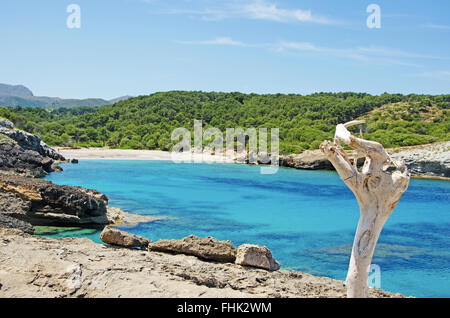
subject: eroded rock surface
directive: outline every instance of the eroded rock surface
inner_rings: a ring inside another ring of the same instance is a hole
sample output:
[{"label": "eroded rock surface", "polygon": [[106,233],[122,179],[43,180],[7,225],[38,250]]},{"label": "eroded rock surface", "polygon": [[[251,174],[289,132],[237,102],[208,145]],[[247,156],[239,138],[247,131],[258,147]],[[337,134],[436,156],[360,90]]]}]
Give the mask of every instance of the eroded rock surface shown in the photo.
[{"label": "eroded rock surface", "polygon": [[80,187],[66,186],[56,185],[51,182],[32,178],[28,178],[16,175],[0,173],[0,214],[15,218],[34,225],[76,226],[94,224],[110,224],[107,214],[107,206],[108,198],[104,195],[97,191],[84,189]]},{"label": "eroded rock surface", "polygon": [[275,271],[280,269],[280,264],[273,257],[271,251],[267,247],[251,244],[242,244],[237,250],[237,254],[235,263],[239,265],[256,267],[271,271]]},{"label": "eroded rock surface", "polygon": [[130,248],[137,248],[146,249],[151,241],[145,237],[139,236],[107,226],[103,230],[100,236],[101,241],[108,244]]},{"label": "eroded rock surface", "polygon": [[442,177],[450,178],[450,142],[439,143],[421,146],[406,147],[395,150],[390,150],[389,152],[392,158],[396,160],[403,160],[412,174],[417,176]]},{"label": "eroded rock surface", "polygon": [[37,177],[41,177],[50,172],[62,169],[57,166],[57,163],[66,159],[43,142],[38,136],[16,129],[10,121],[0,118],[0,170],[13,172],[28,176]]},{"label": "eroded rock surface", "polygon": [[280,156],[280,165],[285,167],[289,167],[298,169],[319,170],[330,170],[334,169],[333,167],[326,157],[318,150],[307,150],[300,154],[295,154]]},{"label": "eroded rock surface", "polygon": [[156,251],[178,253],[197,256],[202,259],[223,262],[235,262],[237,248],[229,241],[220,241],[211,237],[201,238],[191,235],[180,240],[171,240],[163,239],[148,245],[148,249],[151,251]]},{"label": "eroded rock surface", "polygon": [[[387,149],[388,152],[394,160],[404,160],[407,167],[413,176],[424,177],[439,177],[450,178],[450,142],[441,142],[439,143],[416,146]],[[335,170],[324,154],[319,150],[307,150],[300,154],[280,155],[280,166],[299,169],[314,170]],[[360,168],[364,163],[364,158],[360,158],[357,164]]]},{"label": "eroded rock surface", "polygon": [[24,232],[29,234],[33,234],[34,233],[34,229],[32,225],[28,223],[12,217],[6,215],[0,214],[0,228],[3,228],[18,229]]},{"label": "eroded rock surface", "polygon": [[[192,298],[203,297],[233,298],[238,297],[345,297],[346,291],[344,282],[323,277],[318,277],[303,273],[283,270],[272,272],[260,269],[244,267],[230,263],[205,262],[193,256],[177,255],[133,249],[127,249],[97,244],[85,238],[81,239],[75,238],[53,239],[28,235],[18,230],[0,229],[0,298],[19,297],[184,297]],[[369,297],[403,297],[399,294],[393,294],[377,289],[370,289]]]}]

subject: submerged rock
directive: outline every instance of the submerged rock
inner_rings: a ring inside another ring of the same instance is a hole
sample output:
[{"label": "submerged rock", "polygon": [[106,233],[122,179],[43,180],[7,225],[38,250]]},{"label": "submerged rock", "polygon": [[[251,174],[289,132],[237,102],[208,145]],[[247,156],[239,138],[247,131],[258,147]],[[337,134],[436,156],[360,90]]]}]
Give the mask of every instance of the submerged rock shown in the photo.
[{"label": "submerged rock", "polygon": [[151,241],[145,237],[139,236],[107,226],[103,230],[100,236],[101,241],[108,244],[120,246],[130,248],[137,248],[146,249]]},{"label": "submerged rock", "polygon": [[275,271],[280,269],[280,265],[272,256],[271,252],[267,247],[263,246],[256,245],[250,244],[242,244],[238,249],[235,263],[241,265],[246,266],[250,266],[265,269],[271,271]]},{"label": "submerged rock", "polygon": [[150,243],[148,247],[149,251],[154,251],[178,253],[197,256],[202,259],[223,262],[234,262],[236,258],[236,247],[229,241],[219,241],[212,237],[201,238],[191,235],[180,240],[171,240],[163,239],[153,243]]}]

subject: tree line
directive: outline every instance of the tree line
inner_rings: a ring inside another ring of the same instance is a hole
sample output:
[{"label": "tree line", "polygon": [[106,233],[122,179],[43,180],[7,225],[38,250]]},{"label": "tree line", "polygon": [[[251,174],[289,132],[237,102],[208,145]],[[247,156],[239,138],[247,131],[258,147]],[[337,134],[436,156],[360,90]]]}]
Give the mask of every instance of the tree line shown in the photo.
[{"label": "tree line", "polygon": [[103,147],[133,149],[170,150],[176,142],[171,140],[171,133],[175,128],[184,127],[192,130],[194,120],[203,120],[204,128],[214,127],[224,131],[228,128],[280,128],[280,149],[282,153],[299,153],[307,149],[317,149],[322,141],[333,137],[336,124],[360,118],[366,119],[368,124],[364,129],[365,137],[381,142],[386,147],[394,147],[414,145],[450,140],[450,121],[449,117],[450,95],[418,95],[384,94],[377,96],[361,93],[318,93],[305,96],[294,94],[268,94],[264,95],[237,93],[171,91],[136,97],[110,105],[98,107],[59,108],[52,111],[37,107],[0,107],[0,116],[11,120],[19,128],[40,136],[50,146]]}]

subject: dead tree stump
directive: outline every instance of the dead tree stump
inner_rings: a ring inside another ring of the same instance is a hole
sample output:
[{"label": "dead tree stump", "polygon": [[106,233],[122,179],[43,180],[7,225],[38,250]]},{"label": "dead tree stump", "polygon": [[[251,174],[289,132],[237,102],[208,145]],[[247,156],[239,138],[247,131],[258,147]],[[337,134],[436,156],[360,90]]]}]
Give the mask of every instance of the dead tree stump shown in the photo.
[{"label": "dead tree stump", "polygon": [[[364,123],[364,121],[354,121],[337,125],[334,142],[324,141],[319,148],[326,154],[328,159],[333,165],[341,178],[354,194],[360,207],[360,217],[356,232],[346,281],[347,289],[347,297],[351,298],[356,297],[360,298],[367,297],[367,286],[368,273],[377,241],[384,225],[409,185],[410,175],[406,166],[403,162],[394,162],[380,143],[355,137],[348,131],[348,127]],[[365,157],[365,161],[361,170],[351,163],[346,153],[340,144],[341,140],[355,150],[354,161],[359,157]]]}]

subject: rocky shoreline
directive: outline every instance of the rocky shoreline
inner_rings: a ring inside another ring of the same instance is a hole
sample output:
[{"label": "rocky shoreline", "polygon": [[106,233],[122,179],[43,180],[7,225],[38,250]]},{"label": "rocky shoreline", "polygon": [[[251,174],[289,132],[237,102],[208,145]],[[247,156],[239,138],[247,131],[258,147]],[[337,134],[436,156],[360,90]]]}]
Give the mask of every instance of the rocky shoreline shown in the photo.
[{"label": "rocky shoreline", "polygon": [[[386,149],[394,160],[404,160],[406,165],[411,173],[412,177],[450,180],[450,141],[432,144],[416,146]],[[67,148],[57,148],[61,153],[70,158],[76,158],[84,160],[93,159],[120,160],[172,160],[170,153],[166,151],[144,150],[129,150],[98,148],[83,148],[79,149]],[[300,154],[283,154],[279,156],[279,165],[282,167],[309,170],[325,170],[334,171],[334,168],[323,153],[319,150],[307,150]],[[249,155],[245,154],[231,158],[226,158],[222,156],[202,155],[192,154],[191,161],[207,162],[249,163]],[[364,162],[361,158],[357,165],[362,166]],[[258,164],[264,164],[262,160],[258,160]]]},{"label": "rocky shoreline", "polygon": [[[411,173],[412,177],[422,178],[450,179],[450,141],[432,144],[416,146],[396,148],[386,149],[393,160],[403,160]],[[311,170],[334,170],[334,168],[323,153],[319,150],[306,150],[302,154],[294,155],[280,155],[280,166],[291,168]],[[357,164],[362,167],[363,160]]]}]

